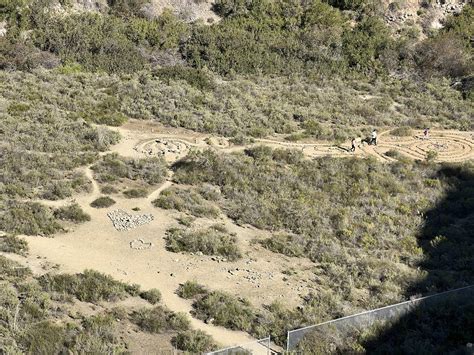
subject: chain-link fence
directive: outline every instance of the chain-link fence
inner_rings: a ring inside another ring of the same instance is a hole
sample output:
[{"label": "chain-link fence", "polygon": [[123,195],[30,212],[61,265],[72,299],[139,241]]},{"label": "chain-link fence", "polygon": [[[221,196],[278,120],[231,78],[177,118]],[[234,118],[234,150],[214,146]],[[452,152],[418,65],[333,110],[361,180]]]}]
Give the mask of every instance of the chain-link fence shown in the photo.
[{"label": "chain-link fence", "polygon": [[271,344],[270,336],[256,341],[240,345],[219,350],[212,352],[207,353],[207,355],[272,355],[270,346]]},{"label": "chain-link fence", "polygon": [[451,299],[458,304],[466,301],[470,302],[474,302],[474,285],[469,286],[424,297],[376,309],[314,325],[294,330],[288,332],[287,339],[287,351],[295,350],[302,339],[310,333],[317,332],[323,334],[338,334],[343,337],[355,329],[363,329],[378,323],[395,322],[403,316],[409,313],[422,304],[429,306],[435,305],[439,302],[449,301]]}]

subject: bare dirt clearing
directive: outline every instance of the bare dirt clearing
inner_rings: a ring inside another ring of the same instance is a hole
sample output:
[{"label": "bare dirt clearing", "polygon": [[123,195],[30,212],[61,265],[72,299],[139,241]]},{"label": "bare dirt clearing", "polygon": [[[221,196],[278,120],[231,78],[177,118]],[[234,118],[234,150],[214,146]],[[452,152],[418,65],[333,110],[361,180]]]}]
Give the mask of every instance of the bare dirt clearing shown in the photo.
[{"label": "bare dirt clearing", "polygon": [[[301,296],[309,292],[313,263],[303,258],[292,258],[275,254],[251,242],[255,238],[267,236],[265,232],[246,226],[238,226],[222,215],[216,220],[238,236],[238,243],[245,257],[235,262],[224,262],[211,256],[178,254],[166,251],[164,238],[167,228],[177,225],[176,218],[182,214],[153,207],[151,203],[162,191],[173,184],[169,178],[146,198],[128,199],[122,196],[113,196],[117,203],[110,208],[94,209],[89,204],[100,195],[98,183],[94,180],[90,166],[83,169],[93,186],[92,193],[75,196],[75,201],[92,217],[90,221],[54,238],[25,237],[30,245],[31,252],[28,258],[16,258],[39,270],[38,259],[59,265],[62,272],[81,272],[85,269],[94,269],[124,281],[136,283],[146,289],[157,288],[162,292],[164,304],[174,311],[191,312],[191,302],[178,297],[175,292],[179,285],[189,280],[195,280],[211,289],[225,290],[233,294],[247,298],[256,306],[280,300],[289,306],[297,305]],[[417,159],[425,159],[429,150],[438,152],[437,161],[454,162],[474,159],[474,145],[473,132],[441,131],[432,131],[429,139],[423,139],[420,132],[410,137],[396,137],[384,132],[379,135],[379,146],[364,146],[354,154],[348,152],[349,145],[339,147],[326,143],[292,143],[277,139],[258,139],[249,146],[232,146],[227,139],[178,129],[166,128],[155,124],[132,121],[116,130],[124,136],[120,143],[112,147],[111,151],[126,157],[162,156],[170,163],[180,159],[194,149],[212,148],[225,152],[239,151],[255,145],[300,149],[309,158],[324,156],[348,157],[353,156],[373,156],[386,162],[393,159],[384,154],[390,150],[395,150],[406,156]],[[221,344],[227,346],[248,342],[253,339],[245,333],[214,326],[192,318],[192,326],[206,331]],[[132,229],[116,230],[107,214],[116,210],[122,210],[129,215],[151,215],[148,221]],[[199,217],[195,223],[201,226],[206,226],[217,221]],[[299,270],[296,274],[288,276],[289,269]]]}]

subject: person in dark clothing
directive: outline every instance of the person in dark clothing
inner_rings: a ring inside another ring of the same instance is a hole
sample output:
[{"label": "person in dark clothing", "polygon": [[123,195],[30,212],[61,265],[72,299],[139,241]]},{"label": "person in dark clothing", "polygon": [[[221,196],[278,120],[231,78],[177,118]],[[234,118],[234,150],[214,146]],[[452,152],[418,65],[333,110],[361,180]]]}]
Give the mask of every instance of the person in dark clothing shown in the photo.
[{"label": "person in dark clothing", "polygon": [[350,153],[351,152],[355,152],[356,148],[356,138],[352,138],[351,143]]}]

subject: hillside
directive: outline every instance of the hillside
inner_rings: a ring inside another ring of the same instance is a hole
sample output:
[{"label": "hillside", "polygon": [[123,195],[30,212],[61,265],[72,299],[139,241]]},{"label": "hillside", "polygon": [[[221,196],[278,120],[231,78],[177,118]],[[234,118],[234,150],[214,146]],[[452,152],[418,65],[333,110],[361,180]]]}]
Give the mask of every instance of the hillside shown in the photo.
[{"label": "hillside", "polygon": [[[177,350],[200,353],[271,337],[273,351],[285,348],[287,331],[406,300],[473,284],[474,218],[474,9],[471,2],[330,0],[325,1],[271,0],[162,1],[158,0],[5,0],[0,6],[0,166],[0,353],[140,353]],[[302,340],[298,348],[306,354],[332,353],[417,352],[465,353],[474,332],[472,306],[447,303],[443,313],[430,309],[393,322],[342,336],[314,333]],[[264,348],[255,343],[244,348],[258,355]]]}]

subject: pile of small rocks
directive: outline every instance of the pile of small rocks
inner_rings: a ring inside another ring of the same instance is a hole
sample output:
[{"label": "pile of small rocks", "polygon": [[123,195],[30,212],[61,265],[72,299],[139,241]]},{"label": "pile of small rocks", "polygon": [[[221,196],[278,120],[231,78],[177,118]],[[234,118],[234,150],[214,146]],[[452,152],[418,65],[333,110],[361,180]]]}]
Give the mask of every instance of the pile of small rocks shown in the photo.
[{"label": "pile of small rocks", "polygon": [[149,223],[154,219],[153,214],[132,215],[122,210],[118,209],[107,213],[107,217],[108,216],[112,222],[116,230],[121,231],[127,231]]}]

